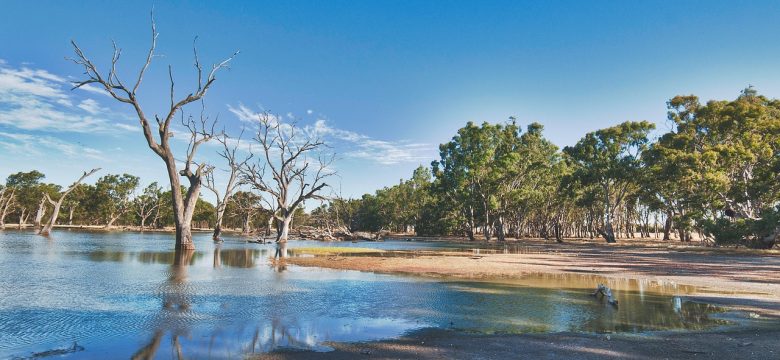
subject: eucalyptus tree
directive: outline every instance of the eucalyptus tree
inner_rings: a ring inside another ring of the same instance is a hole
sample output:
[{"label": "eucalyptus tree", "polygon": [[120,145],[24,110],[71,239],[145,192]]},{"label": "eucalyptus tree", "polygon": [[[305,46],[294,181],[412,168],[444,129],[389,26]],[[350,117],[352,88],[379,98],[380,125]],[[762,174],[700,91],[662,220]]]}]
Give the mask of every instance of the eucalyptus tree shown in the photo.
[{"label": "eucalyptus tree", "polygon": [[155,57],[158,34],[154,20],[152,15],[151,28],[151,44],[146,57],[133,83],[127,84],[121,81],[116,69],[122,51],[114,44],[111,62],[107,72],[101,72],[76,43],[72,42],[76,57],[72,60],[84,69],[85,79],[75,82],[75,88],[91,85],[97,85],[117,101],[130,105],[138,118],[147,145],[164,162],[171,188],[178,189],[181,185],[180,177],[187,178],[189,185],[185,194],[178,191],[170,191],[176,236],[176,248],[189,250],[194,249],[191,230],[193,214],[199,198],[204,172],[205,164],[195,164],[194,157],[199,146],[213,137],[213,128],[206,125],[208,118],[201,113],[201,121],[200,125],[190,117],[188,121],[181,120],[190,132],[189,145],[183,159],[183,169],[179,169],[170,141],[174,135],[171,128],[171,123],[186,105],[202,100],[216,80],[216,74],[227,66],[238,52],[224,60],[215,64],[208,73],[204,74],[203,67],[198,58],[197,48],[193,46],[194,64],[198,80],[196,89],[177,99],[174,89],[174,80],[172,66],[167,67],[170,83],[170,102],[168,108],[163,110],[162,115],[154,115],[157,137],[148,116],[148,109],[143,107],[138,99],[137,94],[146,73]]},{"label": "eucalyptus tree", "polygon": [[97,205],[96,198],[96,190],[94,186],[82,183],[79,183],[73,190],[63,203],[62,205],[64,209],[67,209],[67,220],[68,225],[73,225],[74,218],[82,220],[90,220],[91,215],[97,215],[98,212],[96,208],[91,207],[91,205]]},{"label": "eucalyptus tree", "polygon": [[777,243],[780,232],[779,214],[777,207],[780,201],[780,109],[780,100],[766,98],[757,94],[753,88],[749,87],[743,91],[737,99],[732,101],[710,101],[703,106],[695,96],[678,96],[669,101],[670,118],[676,126],[675,130],[663,136],[655,148],[664,156],[659,160],[668,167],[678,166],[684,173],[679,182],[667,181],[663,184],[672,189],[687,185],[686,191],[669,196],[684,204],[683,208],[695,213],[694,217],[716,241],[723,243],[742,243],[759,248],[771,248]]},{"label": "eucalyptus tree", "polygon": [[251,232],[252,220],[263,210],[261,197],[254,193],[246,191],[237,191],[232,197],[232,199],[226,206],[225,212],[229,218],[233,218],[237,220],[241,227],[243,234],[248,234]]},{"label": "eucalyptus tree", "polygon": [[215,215],[215,224],[212,238],[216,241],[220,239],[224,214],[227,206],[236,190],[242,184],[239,180],[239,172],[241,167],[251,160],[252,154],[242,157],[237,153],[241,144],[241,136],[235,139],[233,139],[224,134],[215,138],[222,146],[222,150],[218,153],[227,163],[228,167],[225,171],[227,174],[227,181],[223,192],[218,188],[214,178],[214,169],[206,174],[206,181],[204,186],[212,192],[216,196]]},{"label": "eucalyptus tree", "polygon": [[464,227],[469,238],[474,241],[476,228],[481,223],[486,240],[490,240],[492,223],[491,215],[495,205],[495,198],[492,190],[496,182],[493,163],[497,145],[497,132],[500,131],[500,126],[483,123],[481,127],[469,122],[466,126],[458,130],[458,134],[448,143],[440,145],[440,159],[432,162],[434,176],[441,181],[440,185],[444,196],[448,197],[450,201],[458,207],[465,221]]},{"label": "eucalyptus tree", "polygon": [[109,174],[102,177],[95,183],[96,193],[96,198],[98,201],[98,210],[104,218],[104,223],[106,228],[112,227],[115,222],[131,210],[133,206],[131,199],[131,195],[135,192],[140,180],[138,177],[128,174],[116,175],[118,174]]},{"label": "eucalyptus tree", "polygon": [[63,192],[61,193],[56,201],[51,198],[48,194],[44,194],[45,198],[53,208],[51,213],[47,222],[39,232],[40,235],[48,236],[53,228],[56,224],[59,214],[60,208],[69,193],[73,191],[83,180],[100,170],[100,168],[95,168],[88,172],[86,172],[75,182]]},{"label": "eucalyptus tree", "polygon": [[36,228],[39,229],[44,210],[45,202],[45,193],[52,195],[59,191],[59,187],[53,184],[47,184],[41,181],[45,178],[44,174],[36,170],[26,172],[19,172],[9,175],[6,180],[6,188],[14,193],[15,202],[14,212],[18,220],[18,225],[20,229],[25,226],[30,215],[36,212],[36,215],[40,214],[40,218],[37,222]]},{"label": "eucalyptus tree", "polygon": [[152,220],[153,225],[159,216],[163,190],[158,184],[157,182],[153,182],[144,189],[140,195],[134,198],[133,203],[133,207],[140,222],[140,229],[143,231],[149,218],[154,216]]},{"label": "eucalyptus tree", "polygon": [[272,211],[277,231],[276,242],[283,243],[287,242],[291,222],[297,209],[308,199],[321,200],[327,199],[320,193],[328,186],[326,179],[336,174],[330,167],[335,155],[323,154],[327,145],[314,134],[300,129],[294,124],[281,123],[277,117],[264,112],[258,115],[258,129],[254,138],[255,143],[259,145],[261,153],[257,162],[244,164],[241,168],[242,180],[248,184],[255,190],[265,194],[264,200]]},{"label": "eucalyptus tree", "polygon": [[648,133],[656,127],[648,121],[634,122],[629,121],[618,125],[586,134],[575,146],[563,148],[574,167],[572,178],[578,185],[592,188],[603,202],[603,225],[597,230],[608,243],[616,242],[613,224],[613,220],[616,210],[622,206],[627,196],[632,192],[637,191],[640,185],[636,182],[641,172],[641,154],[648,144]]}]

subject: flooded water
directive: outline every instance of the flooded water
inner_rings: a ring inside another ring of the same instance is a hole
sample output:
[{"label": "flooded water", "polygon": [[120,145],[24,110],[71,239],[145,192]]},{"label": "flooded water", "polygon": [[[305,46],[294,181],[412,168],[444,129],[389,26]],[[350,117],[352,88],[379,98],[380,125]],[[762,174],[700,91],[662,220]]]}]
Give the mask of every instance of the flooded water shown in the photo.
[{"label": "flooded water", "polygon": [[[50,240],[28,232],[6,231],[0,235],[0,358],[27,357],[46,350],[71,348],[75,341],[78,351],[63,354],[75,358],[152,358],[193,357],[240,358],[245,354],[288,348],[328,351],[328,341],[363,341],[393,338],[413,330],[430,327],[481,333],[555,332],[566,331],[607,332],[642,332],[658,330],[699,329],[723,324],[713,306],[685,301],[682,297],[692,289],[671,283],[639,282],[635,280],[611,281],[588,275],[534,275],[505,284],[424,279],[415,277],[298,267],[271,260],[278,255],[275,245],[247,244],[242,237],[227,237],[224,243],[215,246],[208,233],[196,235],[196,252],[174,254],[171,234],[105,233],[57,231]],[[423,250],[446,245],[402,241],[347,243],[334,244],[308,241],[291,241],[286,252],[293,257],[295,247],[340,246],[372,247],[388,250]],[[606,282],[614,289],[620,305],[617,309],[588,295],[598,282]]]}]

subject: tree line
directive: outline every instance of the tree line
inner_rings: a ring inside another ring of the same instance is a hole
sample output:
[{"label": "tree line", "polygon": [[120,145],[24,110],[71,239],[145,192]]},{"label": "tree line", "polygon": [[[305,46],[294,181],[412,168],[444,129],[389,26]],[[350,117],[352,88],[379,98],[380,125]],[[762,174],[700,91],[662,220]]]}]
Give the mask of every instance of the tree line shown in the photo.
[{"label": "tree line", "polygon": [[[162,230],[175,225],[171,199],[170,189],[165,189],[155,181],[144,187],[140,186],[140,178],[130,174],[109,174],[98,178],[94,184],[77,184],[63,202],[57,218],[57,223],[76,227],[81,226],[101,227],[108,229],[123,227],[132,227],[139,230]],[[21,229],[31,227],[42,230],[54,209],[46,199],[59,197],[63,186],[46,182],[44,174],[37,170],[9,174],[4,184],[0,184],[0,229],[15,227]],[[274,216],[264,205],[259,194],[240,188],[232,194],[228,203],[222,211],[222,227],[239,230],[244,234],[258,231],[270,237],[275,229]],[[193,217],[193,225],[198,228],[213,229],[217,227],[218,207],[201,196],[197,202]],[[308,218],[301,206],[296,213],[296,225],[304,225]],[[182,187],[179,192],[186,193],[186,188]]]},{"label": "tree line", "polygon": [[534,122],[522,130],[514,118],[503,124],[466,124],[449,142],[439,146],[440,157],[427,168],[422,166],[415,170],[410,179],[355,199],[336,199],[312,211],[312,221],[327,228],[374,231],[414,232],[419,235],[463,235],[473,240],[481,236],[484,240],[529,237],[554,238],[561,242],[564,237],[590,238],[599,237],[612,244],[618,238],[659,237],[689,242],[695,237],[718,245],[733,244],[765,249],[774,247],[780,235],[780,101],[760,95],[749,86],[734,100],[715,100],[702,104],[696,96],[676,96],[667,102],[669,131],[653,139],[654,124],[646,121],[630,121],[585,134],[575,145],[560,149],[543,136],[543,125]]}]

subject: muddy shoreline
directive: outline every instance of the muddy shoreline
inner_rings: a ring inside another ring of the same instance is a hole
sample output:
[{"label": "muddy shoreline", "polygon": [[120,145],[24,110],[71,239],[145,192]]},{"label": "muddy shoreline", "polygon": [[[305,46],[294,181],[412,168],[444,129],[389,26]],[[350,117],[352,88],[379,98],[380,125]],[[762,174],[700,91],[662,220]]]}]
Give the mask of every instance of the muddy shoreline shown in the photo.
[{"label": "muddy shoreline", "polygon": [[304,351],[281,351],[249,357],[253,359],[388,359],[640,359],[777,359],[780,354],[780,346],[777,340],[780,335],[780,329],[750,329],[689,333],[669,332],[640,335],[572,333],[506,335],[480,335],[433,329],[424,329],[395,340],[360,343],[332,343],[333,351],[323,353]]},{"label": "muddy shoreline", "polygon": [[[549,333],[545,334],[495,335],[476,334],[436,329],[427,329],[410,333],[400,339],[360,343],[333,343],[333,352],[323,353],[284,351],[257,356],[261,359],[341,359],[345,358],[398,359],[491,359],[528,358],[557,359],[562,358],[595,359],[613,358],[628,359],[780,359],[780,276],[780,255],[775,251],[707,248],[666,243],[635,242],[616,246],[583,241],[560,245],[537,240],[527,240],[513,244],[523,248],[515,253],[492,253],[484,251],[426,251],[400,256],[336,256],[292,257],[285,260],[294,265],[431,277],[445,281],[463,279],[482,281],[514,283],[533,275],[579,274],[607,279],[636,279],[692,286],[684,296],[689,299],[720,305],[739,312],[740,316],[761,320],[704,331],[653,332],[640,334]],[[543,281],[531,286],[543,286]]]}]

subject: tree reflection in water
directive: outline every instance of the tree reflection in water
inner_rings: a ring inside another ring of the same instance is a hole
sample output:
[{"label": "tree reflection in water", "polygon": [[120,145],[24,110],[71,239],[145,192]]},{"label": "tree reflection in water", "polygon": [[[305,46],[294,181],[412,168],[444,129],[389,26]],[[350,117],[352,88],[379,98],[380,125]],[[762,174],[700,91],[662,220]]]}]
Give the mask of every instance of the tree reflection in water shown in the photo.
[{"label": "tree reflection in water", "polygon": [[159,348],[162,338],[166,331],[166,327],[171,333],[172,343],[173,349],[178,359],[183,359],[183,354],[182,347],[178,337],[186,330],[171,327],[167,319],[167,312],[173,311],[178,315],[190,311],[191,307],[191,299],[193,295],[188,289],[187,283],[188,267],[193,261],[194,250],[183,250],[177,248],[174,254],[173,263],[170,268],[169,275],[165,282],[161,286],[161,294],[162,304],[159,318],[161,322],[158,326],[149,342],[132,356],[133,360],[153,359]]},{"label": "tree reflection in water", "polygon": [[275,253],[271,263],[273,267],[277,272],[281,272],[287,269],[286,258],[288,257],[287,244],[286,242],[281,242],[276,244]]}]

